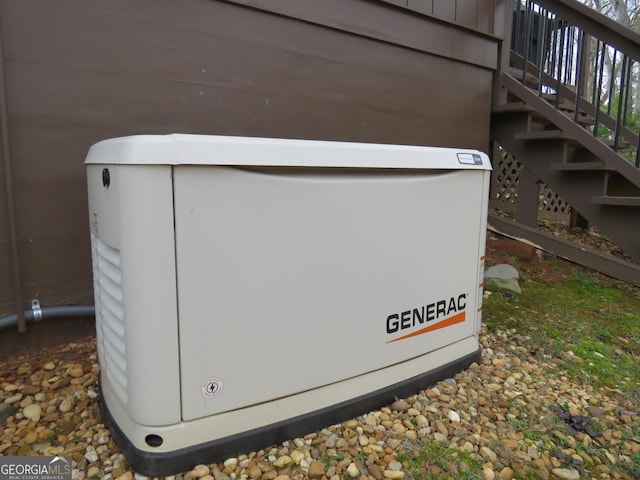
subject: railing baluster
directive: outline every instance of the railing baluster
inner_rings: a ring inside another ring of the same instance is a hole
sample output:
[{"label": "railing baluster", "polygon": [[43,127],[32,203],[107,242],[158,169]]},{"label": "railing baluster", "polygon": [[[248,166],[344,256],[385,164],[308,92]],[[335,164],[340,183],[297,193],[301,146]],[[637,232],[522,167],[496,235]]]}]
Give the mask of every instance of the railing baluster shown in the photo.
[{"label": "railing baluster", "polygon": [[575,72],[574,61],[576,52],[575,51],[577,43],[576,39],[576,35],[577,29],[571,25],[570,29],[569,44],[568,42],[569,50],[567,68],[565,80],[565,84],[575,85]]},{"label": "railing baluster", "polygon": [[542,9],[540,13],[541,23],[542,27],[541,36],[542,40],[540,43],[540,55],[538,82],[538,94],[541,95],[542,93],[544,76],[545,66],[547,59],[546,51],[547,47],[547,28],[548,20],[547,13],[546,9]]},{"label": "railing baluster", "polygon": [[[622,116],[623,106],[623,92],[625,88],[625,80],[627,64],[627,56],[623,54],[620,78],[620,86],[618,98],[618,105],[616,119],[616,123],[614,133],[614,137],[613,150],[617,152],[619,148],[620,128]],[[612,103],[613,99],[609,102]]]},{"label": "railing baluster", "polygon": [[603,83],[604,69],[604,63],[607,45],[602,41],[601,47],[598,78],[597,83],[598,83],[596,103],[595,106],[595,114],[594,119],[593,136],[596,137],[598,136],[598,132],[599,120],[601,110],[601,95]]},{"label": "railing baluster", "polygon": [[[538,46],[536,54],[536,62],[535,62],[538,67],[542,66],[545,45],[544,28],[545,21],[542,8],[537,11],[534,10],[534,16],[533,18],[538,20],[537,31],[537,44]],[[535,27],[535,21],[534,24]]]},{"label": "railing baluster", "polygon": [[608,96],[607,115],[611,115],[611,108],[613,101],[613,96],[615,84],[615,77],[616,79],[615,71],[617,56],[617,49],[614,49],[613,54],[612,62],[611,71],[609,78],[609,89]]},{"label": "railing baluster", "polygon": [[530,48],[532,41],[532,32],[533,14],[533,10],[531,0],[527,0],[526,6],[525,25],[525,41],[523,58],[524,58],[523,66],[522,78],[522,82],[526,87],[527,83],[526,80],[528,59],[529,61]]},{"label": "railing baluster", "polygon": [[550,52],[551,60],[549,66],[548,73],[552,78],[556,71],[557,52],[558,46],[558,37],[559,25],[557,17],[553,14],[551,37],[552,39]]},{"label": "railing baluster", "polygon": [[574,116],[574,122],[578,123],[579,117],[579,105],[580,97],[582,92],[583,84],[583,58],[584,52],[586,48],[586,34],[582,30],[578,30],[578,42],[576,79],[575,109]]},{"label": "railing baluster", "polygon": [[632,63],[633,63],[631,58],[625,55],[626,63],[626,68],[624,77],[625,81],[624,97],[623,106],[622,124],[626,126],[628,123],[628,114],[630,98],[629,98],[631,82],[630,74],[631,74]]},{"label": "railing baluster", "polygon": [[564,25],[559,29],[560,43],[558,54],[557,72],[556,79],[557,83],[556,87],[555,106],[557,109],[559,105],[559,94],[560,90],[564,57],[565,59],[564,50],[564,45],[565,35],[564,31],[565,29]]},{"label": "railing baluster", "polygon": [[[596,46],[594,54],[593,65],[593,72],[597,72],[599,68],[599,61],[600,40],[596,40]],[[591,103],[595,105],[596,103],[597,79],[598,78],[594,78],[592,83],[592,88]]]},{"label": "railing baluster", "polygon": [[570,69],[572,50],[572,27],[568,26],[566,30],[565,51],[563,56],[565,56],[564,69],[562,80],[562,83],[569,84],[568,77]]},{"label": "railing baluster", "polygon": [[515,25],[513,29],[513,38],[512,42],[514,47],[514,49],[517,53],[521,53],[524,51],[524,47],[523,42],[521,38],[520,32],[522,31],[521,19],[522,11],[522,5],[520,0],[517,0],[516,4],[515,21]]}]

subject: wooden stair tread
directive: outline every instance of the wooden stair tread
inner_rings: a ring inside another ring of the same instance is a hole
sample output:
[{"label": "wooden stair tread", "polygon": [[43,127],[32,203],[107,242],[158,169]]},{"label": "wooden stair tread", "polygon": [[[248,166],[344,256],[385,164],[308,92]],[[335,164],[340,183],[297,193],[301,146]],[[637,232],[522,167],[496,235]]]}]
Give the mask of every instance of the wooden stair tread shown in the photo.
[{"label": "wooden stair tread", "polygon": [[508,113],[529,112],[534,112],[535,110],[524,103],[526,102],[508,102],[510,103],[501,104],[493,106],[491,113],[494,114]]},{"label": "wooden stair tread", "polygon": [[640,197],[630,196],[608,196],[596,196],[592,197],[592,201],[599,204],[604,205],[627,206],[640,206]]},{"label": "wooden stair tread", "polygon": [[609,167],[602,162],[596,161],[591,162],[582,162],[560,163],[555,163],[550,165],[550,170],[561,171],[616,171],[610,167]]},{"label": "wooden stair tread", "polygon": [[[624,141],[619,141],[618,144],[618,149],[629,149],[632,145],[628,142]],[[598,137],[604,143],[611,148],[613,148],[614,144],[614,140],[605,139]]]},{"label": "wooden stair tread", "polygon": [[555,130],[542,130],[516,133],[514,136],[514,139],[519,140],[531,141],[532,140],[537,140],[558,139],[571,140],[571,137],[567,135],[561,130],[553,129]]},{"label": "wooden stair tread", "polygon": [[[577,123],[584,127],[593,126],[595,122],[594,118],[589,115],[582,113],[578,113]],[[571,110],[559,108],[560,111],[575,121],[575,110]]]},{"label": "wooden stair tread", "polygon": [[[543,93],[539,95],[548,102],[560,109],[575,112],[575,103],[569,99],[565,97],[561,96],[559,100],[557,101],[558,105],[556,106],[556,94],[551,94]],[[586,110],[580,108],[579,113],[583,114],[587,114]]]},{"label": "wooden stair tread", "polygon": [[[531,141],[554,139],[566,140],[576,144],[579,144],[574,138],[569,135],[564,133],[562,130],[553,129],[551,130],[538,130],[527,132],[522,132],[514,134],[514,139],[518,140]],[[619,140],[618,149],[626,149],[630,148],[630,143]],[[601,141],[611,148],[613,148],[614,144],[613,140],[598,138]]]},{"label": "wooden stair tread", "polygon": [[[510,66],[507,69],[507,73],[516,79],[522,82],[524,70],[514,67]],[[527,71],[526,78],[526,83],[532,85],[538,85],[539,79],[538,77],[528,72]]]}]

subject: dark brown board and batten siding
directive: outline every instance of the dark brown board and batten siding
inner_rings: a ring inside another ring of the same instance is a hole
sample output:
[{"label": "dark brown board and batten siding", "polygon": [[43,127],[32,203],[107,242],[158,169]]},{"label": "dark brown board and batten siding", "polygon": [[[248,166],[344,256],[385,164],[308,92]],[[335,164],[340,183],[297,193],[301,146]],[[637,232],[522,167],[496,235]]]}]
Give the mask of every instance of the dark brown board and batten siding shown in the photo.
[{"label": "dark brown board and batten siding", "polygon": [[[11,161],[15,204],[22,295],[27,309],[30,299],[38,297],[44,306],[91,302],[92,292],[84,159],[90,145],[105,138],[134,134],[191,133],[260,136],[465,147],[488,149],[492,76],[497,64],[498,40],[494,26],[494,1],[482,0],[449,0],[407,3],[357,0],[274,0],[225,2],[209,0],[57,0],[1,0],[0,21],[6,78],[9,158],[3,154],[0,163]],[[5,170],[0,168],[0,315],[15,312],[15,283],[12,275]]]},{"label": "dark brown board and batten siding", "polygon": [[390,3],[410,9],[414,11],[438,18],[457,25],[467,27],[483,33],[494,34],[496,4],[502,3],[501,1],[487,0],[384,0]]}]

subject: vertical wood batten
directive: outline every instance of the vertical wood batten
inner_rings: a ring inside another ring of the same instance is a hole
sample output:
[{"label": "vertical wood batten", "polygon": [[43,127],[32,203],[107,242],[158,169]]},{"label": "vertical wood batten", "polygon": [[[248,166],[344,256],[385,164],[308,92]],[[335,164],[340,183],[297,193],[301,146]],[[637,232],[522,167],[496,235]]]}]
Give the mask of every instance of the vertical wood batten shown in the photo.
[{"label": "vertical wood batten", "polygon": [[17,325],[19,332],[26,332],[26,321],[23,310],[22,291],[18,245],[17,237],[15,199],[13,187],[13,175],[8,123],[7,89],[4,62],[4,57],[2,25],[2,15],[0,11],[0,137],[2,145],[1,151],[5,183],[7,210],[7,229],[9,234],[10,244],[10,253],[12,269],[12,274],[14,282],[16,312],[18,320]]}]

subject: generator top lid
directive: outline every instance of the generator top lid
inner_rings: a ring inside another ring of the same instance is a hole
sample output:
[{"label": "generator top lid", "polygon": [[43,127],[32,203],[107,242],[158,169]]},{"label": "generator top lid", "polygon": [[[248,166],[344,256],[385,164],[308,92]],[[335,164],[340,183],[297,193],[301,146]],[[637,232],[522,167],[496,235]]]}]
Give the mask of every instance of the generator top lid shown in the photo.
[{"label": "generator top lid", "polygon": [[487,155],[477,150],[419,146],[327,141],[248,137],[181,134],[163,135],[139,135],[109,139],[96,143],[89,149],[85,164],[149,165],[214,165],[237,166],[329,167],[409,169],[467,169],[490,170],[491,166]]}]

